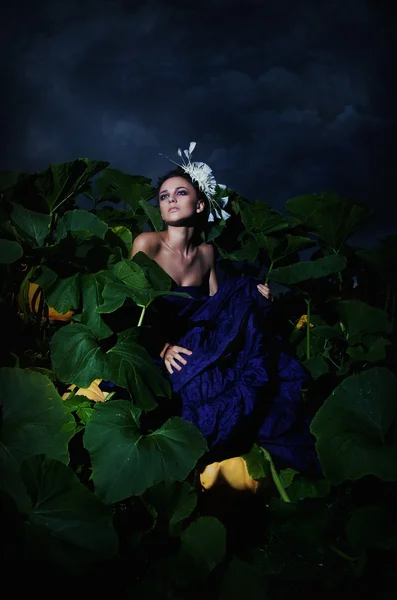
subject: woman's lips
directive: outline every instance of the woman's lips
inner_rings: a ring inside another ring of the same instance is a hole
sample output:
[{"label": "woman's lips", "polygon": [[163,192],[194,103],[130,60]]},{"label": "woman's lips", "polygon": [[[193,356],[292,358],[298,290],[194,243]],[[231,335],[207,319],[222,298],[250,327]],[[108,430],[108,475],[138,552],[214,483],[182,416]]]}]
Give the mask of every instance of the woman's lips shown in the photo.
[{"label": "woman's lips", "polygon": [[180,209],[176,207],[171,207],[173,208],[170,208],[168,212],[172,212],[177,211]]}]

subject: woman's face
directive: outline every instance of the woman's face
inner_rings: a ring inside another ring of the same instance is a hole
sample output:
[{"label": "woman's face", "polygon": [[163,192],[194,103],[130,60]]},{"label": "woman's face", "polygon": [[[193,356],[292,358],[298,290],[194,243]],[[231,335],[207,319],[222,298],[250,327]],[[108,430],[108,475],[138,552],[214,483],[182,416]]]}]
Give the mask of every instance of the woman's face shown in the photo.
[{"label": "woman's face", "polygon": [[171,224],[190,219],[204,210],[205,204],[203,200],[198,200],[196,191],[190,182],[181,177],[171,177],[162,183],[159,193],[159,204],[162,217],[167,223]]}]

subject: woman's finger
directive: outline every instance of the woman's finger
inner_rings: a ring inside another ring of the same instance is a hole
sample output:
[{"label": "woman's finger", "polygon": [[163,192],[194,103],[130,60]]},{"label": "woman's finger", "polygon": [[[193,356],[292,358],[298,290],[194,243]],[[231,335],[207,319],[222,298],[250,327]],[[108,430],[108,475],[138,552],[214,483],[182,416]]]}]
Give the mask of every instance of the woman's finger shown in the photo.
[{"label": "woman's finger", "polygon": [[193,354],[191,353],[193,352],[185,348],[177,346],[174,346],[173,349],[179,353],[183,353],[189,355]]}]

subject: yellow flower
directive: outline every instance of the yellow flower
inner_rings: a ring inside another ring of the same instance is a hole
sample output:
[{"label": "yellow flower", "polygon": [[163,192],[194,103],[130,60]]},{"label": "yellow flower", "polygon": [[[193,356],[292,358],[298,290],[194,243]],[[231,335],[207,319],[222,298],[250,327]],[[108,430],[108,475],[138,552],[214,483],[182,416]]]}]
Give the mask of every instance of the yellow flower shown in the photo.
[{"label": "yellow flower", "polygon": [[[307,315],[305,314],[301,316],[297,324],[296,323],[296,328],[301,329],[306,325],[308,321],[307,319]],[[310,327],[312,328],[315,326],[311,323],[310,322]]]},{"label": "yellow flower", "polygon": [[[88,388],[79,388],[75,395],[83,395],[93,401],[98,402],[105,402],[107,397],[109,393],[108,392],[104,392],[98,387],[102,379],[97,379],[92,382]],[[62,397],[65,401],[70,394],[70,393],[76,387],[73,383],[63,395]]]}]

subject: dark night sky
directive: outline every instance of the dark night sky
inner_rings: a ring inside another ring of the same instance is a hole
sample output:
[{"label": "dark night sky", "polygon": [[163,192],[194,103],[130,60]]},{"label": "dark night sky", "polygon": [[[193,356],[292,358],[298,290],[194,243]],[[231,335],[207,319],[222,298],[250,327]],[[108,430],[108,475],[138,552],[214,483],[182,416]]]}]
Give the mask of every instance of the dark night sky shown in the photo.
[{"label": "dark night sky", "polygon": [[396,163],[396,97],[393,90],[396,46],[396,15],[392,2],[363,0],[243,0],[166,0],[133,1],[105,0],[15,0],[2,9],[1,56],[2,78],[1,169],[35,170],[79,157],[109,160],[112,167],[156,178],[172,166],[159,153],[176,158],[176,149],[196,140],[195,159],[209,162],[217,179],[251,199],[261,199],[281,211],[288,197],[330,189],[355,201],[368,203],[376,213],[372,221],[355,240],[358,244],[375,245],[378,239],[396,231],[397,202],[392,171]]}]

